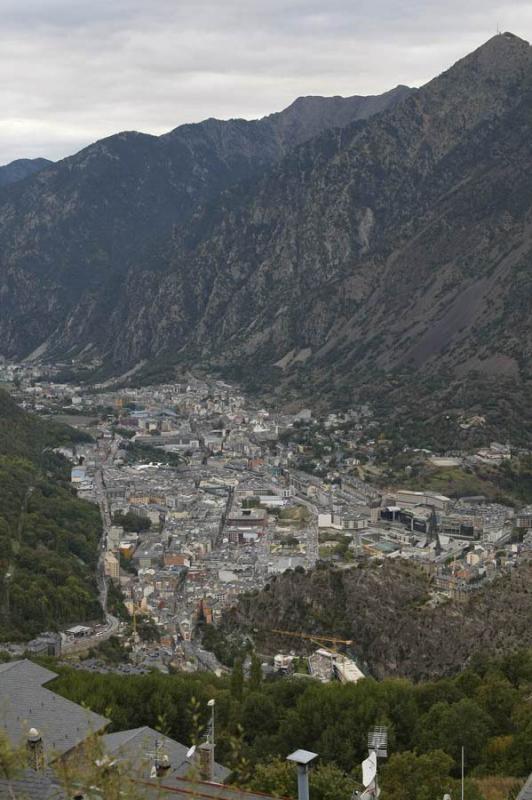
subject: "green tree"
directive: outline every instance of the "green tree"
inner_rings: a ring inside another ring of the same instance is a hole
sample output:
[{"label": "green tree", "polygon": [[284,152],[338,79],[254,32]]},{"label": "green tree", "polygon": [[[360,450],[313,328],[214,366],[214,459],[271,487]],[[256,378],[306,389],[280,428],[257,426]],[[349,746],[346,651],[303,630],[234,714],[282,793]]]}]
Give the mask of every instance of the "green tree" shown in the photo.
[{"label": "green tree", "polygon": [[113,516],[113,523],[117,525],[121,525],[126,532],[143,532],[148,531],[151,527],[151,520],[147,517],[130,510],[124,515],[121,511],[117,511]]},{"label": "green tree", "polygon": [[142,618],[137,621],[137,632],[141,641],[152,642],[156,642],[160,641],[160,632],[152,618]]},{"label": "green tree", "polygon": [[[255,769],[253,777],[247,785],[247,788],[271,794],[276,797],[297,798],[297,770],[294,764],[283,759],[278,758],[266,764],[261,764]],[[333,764],[320,764],[310,770],[309,780],[311,800],[348,800],[352,795],[355,784],[354,780],[348,776]]]},{"label": "green tree", "polygon": [[453,759],[440,749],[424,754],[418,755],[410,751],[392,754],[389,760],[382,769],[382,774],[380,781],[383,795],[398,800],[434,800],[442,797],[445,792],[449,791],[450,783],[450,772],[453,765]]},{"label": "green tree", "polygon": [[260,659],[254,651],[251,656],[250,674],[249,681],[249,686],[251,690],[255,690],[259,689],[262,683],[262,667]]},{"label": "green tree", "polygon": [[278,710],[271,698],[262,692],[258,691],[254,691],[247,694],[243,703],[241,717],[243,729],[246,733],[249,741],[275,732],[278,724],[276,717]]},{"label": "green tree", "polygon": [[474,767],[481,762],[490,733],[493,728],[492,720],[478,704],[469,699],[463,699],[458,702],[450,704],[445,702],[436,703],[419,721],[414,738],[418,749],[422,752],[428,752],[432,750],[444,750],[458,764],[461,759],[461,748],[465,745],[468,768]]},{"label": "green tree", "polygon": [[489,674],[478,688],[475,694],[475,700],[486,713],[490,715],[495,729],[500,734],[509,733],[513,730],[512,717],[513,709],[520,697],[518,690],[512,686],[508,680],[501,676]]},{"label": "green tree", "polygon": [[230,692],[234,699],[241,701],[243,696],[244,684],[243,659],[239,658],[236,658],[234,662],[230,678]]}]

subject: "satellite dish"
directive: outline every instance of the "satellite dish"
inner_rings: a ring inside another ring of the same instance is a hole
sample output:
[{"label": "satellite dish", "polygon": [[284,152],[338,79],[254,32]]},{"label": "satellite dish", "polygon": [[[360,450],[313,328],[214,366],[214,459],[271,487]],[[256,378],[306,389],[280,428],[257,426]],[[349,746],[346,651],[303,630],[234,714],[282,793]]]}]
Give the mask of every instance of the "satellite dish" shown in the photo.
[{"label": "satellite dish", "polygon": [[451,795],[447,794],[445,794],[443,798],[443,800],[451,800]]},{"label": "satellite dish", "polygon": [[157,770],[155,766],[153,766],[150,772],[150,777],[152,778],[156,778],[157,776]]},{"label": "satellite dish", "polygon": [[373,750],[369,755],[367,759],[362,763],[362,772],[363,774],[362,781],[365,788],[369,787],[374,780],[377,772],[377,758],[376,754]]},{"label": "satellite dish", "polygon": [[196,746],[194,745],[191,747],[190,747],[186,754],[187,760],[190,760],[194,755],[196,751]]}]

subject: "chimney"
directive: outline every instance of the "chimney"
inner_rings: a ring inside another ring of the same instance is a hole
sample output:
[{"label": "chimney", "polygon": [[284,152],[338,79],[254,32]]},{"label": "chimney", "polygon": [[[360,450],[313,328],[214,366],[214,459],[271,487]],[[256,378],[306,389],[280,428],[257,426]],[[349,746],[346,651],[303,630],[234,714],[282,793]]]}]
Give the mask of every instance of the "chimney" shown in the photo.
[{"label": "chimney", "polygon": [[40,771],[44,770],[45,764],[43,741],[39,732],[36,728],[31,728],[28,733],[26,747],[27,745],[27,750],[28,766],[35,771]]},{"label": "chimney", "polygon": [[198,747],[199,757],[199,771],[201,780],[211,782],[214,780],[214,772],[212,764],[212,759],[211,750],[213,749],[213,745],[209,742],[205,742]]},{"label": "chimney", "polygon": [[163,778],[167,774],[169,770],[171,765],[167,754],[163,754],[161,758],[157,761],[156,768],[156,773],[158,778]]},{"label": "chimney", "polygon": [[298,781],[298,800],[309,800],[309,780],[308,776],[310,763],[317,757],[317,754],[312,752],[300,749],[288,756],[287,759],[297,764]]}]

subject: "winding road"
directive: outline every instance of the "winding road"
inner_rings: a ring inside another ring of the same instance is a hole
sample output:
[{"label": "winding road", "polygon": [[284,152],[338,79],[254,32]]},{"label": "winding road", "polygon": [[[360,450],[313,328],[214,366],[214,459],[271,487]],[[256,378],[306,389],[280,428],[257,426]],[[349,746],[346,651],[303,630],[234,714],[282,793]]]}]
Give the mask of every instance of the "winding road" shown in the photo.
[{"label": "winding road", "polygon": [[105,626],[96,634],[78,639],[64,641],[62,647],[63,653],[68,654],[79,653],[99,644],[117,633],[119,628],[119,619],[108,612],[107,606],[108,598],[108,579],[105,575],[104,566],[104,557],[107,546],[107,539],[112,520],[107,496],[105,491],[104,470],[104,465],[114,458],[117,448],[117,444],[113,441],[102,455],[101,463],[94,476],[96,497],[100,510],[102,522],[102,536],[100,541],[99,554],[97,566],[97,580],[100,602],[105,618]]}]

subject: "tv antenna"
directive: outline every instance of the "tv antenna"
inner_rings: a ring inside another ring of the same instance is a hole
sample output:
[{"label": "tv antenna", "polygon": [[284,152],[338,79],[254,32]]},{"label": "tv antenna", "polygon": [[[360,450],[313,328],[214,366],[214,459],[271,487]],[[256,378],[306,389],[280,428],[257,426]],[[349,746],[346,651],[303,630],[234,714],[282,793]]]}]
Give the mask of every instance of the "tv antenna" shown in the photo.
[{"label": "tv antenna", "polygon": [[365,790],[361,793],[353,792],[352,800],[378,800],[381,794],[381,790],[378,784],[378,759],[387,757],[387,751],[388,739],[387,728],[383,726],[377,726],[370,731],[368,735],[368,756],[362,764],[362,782]]},{"label": "tv antenna", "polygon": [[383,726],[378,726],[373,728],[368,735],[368,749],[371,754],[373,750],[378,758],[387,758],[388,752],[387,754],[388,737],[387,728]]},{"label": "tv antenna", "polygon": [[152,760],[152,766],[150,772],[150,777],[153,778],[159,777],[169,769],[170,765],[168,756],[165,750],[165,746],[163,741],[157,737],[154,744],[154,750],[146,752],[146,756]]}]

